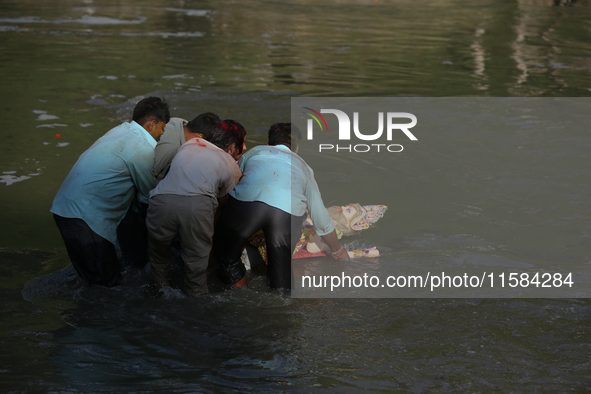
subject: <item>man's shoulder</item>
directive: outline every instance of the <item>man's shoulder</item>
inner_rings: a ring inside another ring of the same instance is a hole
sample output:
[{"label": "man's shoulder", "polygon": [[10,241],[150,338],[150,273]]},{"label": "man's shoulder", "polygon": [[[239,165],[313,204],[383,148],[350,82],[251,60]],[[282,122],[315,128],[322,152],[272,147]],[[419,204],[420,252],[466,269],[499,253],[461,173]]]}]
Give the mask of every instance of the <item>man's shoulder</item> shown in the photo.
[{"label": "man's shoulder", "polygon": [[113,131],[113,137],[110,145],[110,149],[116,151],[118,155],[128,159],[135,157],[150,156],[153,158],[155,142],[150,140],[151,136],[140,126],[134,122],[126,122],[114,128],[105,135],[106,136]]},{"label": "man's shoulder", "polygon": [[135,139],[129,139],[130,134],[133,134],[134,129],[129,122],[125,122],[112,128],[95,141],[94,143],[87,151],[101,150],[125,146]]},{"label": "man's shoulder", "polygon": [[99,139],[123,139],[122,143],[136,144],[139,141],[148,141],[146,137],[150,135],[146,132],[144,128],[134,121],[124,122],[112,128]]},{"label": "man's shoulder", "polygon": [[185,150],[200,149],[204,149],[216,151],[218,150],[223,152],[220,148],[206,140],[202,138],[196,137],[195,137],[188,140],[182,145],[182,149]]},{"label": "man's shoulder", "polygon": [[289,156],[294,153],[288,149],[284,149],[280,146],[264,145],[258,145],[248,150],[244,155],[248,157],[260,155],[273,156],[285,156],[285,155]]},{"label": "man's shoulder", "polygon": [[109,136],[113,136],[124,133],[128,133],[129,131],[133,129],[131,122],[124,122],[120,124],[113,127],[108,131],[100,138],[103,138]]},{"label": "man's shoulder", "polygon": [[260,154],[262,154],[267,146],[265,145],[258,145],[254,147],[249,149],[244,153],[243,157],[248,157]]},{"label": "man's shoulder", "polygon": [[183,126],[188,122],[181,118],[171,118],[165,127],[164,132],[157,144],[159,146],[170,144],[181,146],[180,145],[182,141],[181,134],[185,135]]},{"label": "man's shoulder", "polygon": [[192,138],[184,143],[178,150],[176,156],[183,157],[192,157],[192,160],[211,160],[218,157],[223,158],[229,155],[221,149],[215,145],[201,138]]},{"label": "man's shoulder", "polygon": [[184,126],[188,123],[185,119],[181,118],[173,117],[175,118],[171,118],[164,128],[166,134],[166,130],[174,129],[177,133],[180,129],[182,132]]}]

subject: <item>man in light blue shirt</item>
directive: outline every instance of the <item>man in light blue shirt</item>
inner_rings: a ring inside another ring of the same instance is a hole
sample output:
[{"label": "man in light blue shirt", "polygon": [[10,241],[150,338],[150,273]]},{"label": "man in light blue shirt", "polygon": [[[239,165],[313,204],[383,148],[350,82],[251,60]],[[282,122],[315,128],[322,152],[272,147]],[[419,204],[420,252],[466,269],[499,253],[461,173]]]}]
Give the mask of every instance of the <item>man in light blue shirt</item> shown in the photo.
[{"label": "man in light blue shirt", "polygon": [[290,123],[277,123],[270,127],[268,145],[255,147],[244,154],[239,163],[243,176],[228,198],[225,209],[222,213],[214,237],[214,259],[219,266],[219,277],[227,284],[237,287],[245,285],[245,268],[240,259],[243,247],[247,240],[259,230],[263,229],[268,255],[268,281],[271,288],[291,289],[291,260],[293,249],[302,232],[302,224],[308,208],[317,233],[329,246],[335,258],[349,258],[347,253],[338,240],[333,221],[323,203],[312,169],[296,154],[299,141],[301,137],[298,128],[292,128]]},{"label": "man in light blue shirt", "polygon": [[148,204],[149,191],[154,187],[153,167],[154,159],[154,147],[170,117],[167,104],[157,97],[150,97],[140,101],[134,109],[132,122],[122,124],[109,131],[80,156],[63,183],[54,199],[51,211],[62,236],[71,261],[79,275],[90,284],[97,284],[109,287],[117,285],[120,279],[120,266],[114,246],[117,236],[117,227],[125,215],[135,195],[141,203]]}]

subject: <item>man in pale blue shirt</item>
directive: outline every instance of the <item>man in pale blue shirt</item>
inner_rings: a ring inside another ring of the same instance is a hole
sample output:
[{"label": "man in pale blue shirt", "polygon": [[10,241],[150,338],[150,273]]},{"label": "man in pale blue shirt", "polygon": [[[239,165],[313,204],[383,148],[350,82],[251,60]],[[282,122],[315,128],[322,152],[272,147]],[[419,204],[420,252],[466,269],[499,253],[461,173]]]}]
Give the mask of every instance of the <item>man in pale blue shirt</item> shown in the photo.
[{"label": "man in pale blue shirt", "polygon": [[166,124],[170,119],[168,105],[157,97],[150,97],[140,101],[134,109],[132,121],[124,123],[112,129],[99,139],[80,156],[63,183],[54,199],[51,211],[62,236],[71,261],[78,274],[91,285],[97,284],[109,287],[117,285],[120,280],[120,264],[114,247],[117,236],[117,227],[125,215],[134,197],[141,203],[147,204],[150,190],[154,187],[153,165],[154,161],[154,148]]},{"label": "man in pale blue shirt", "polygon": [[287,123],[277,123],[270,127],[268,145],[255,147],[244,154],[239,163],[243,175],[239,183],[229,195],[225,209],[222,213],[214,237],[214,260],[218,265],[220,278],[228,285],[239,287],[246,285],[244,277],[245,268],[240,259],[243,247],[247,240],[259,230],[263,229],[268,255],[268,265],[267,272],[269,287],[277,289],[291,289],[291,260],[293,249],[302,232],[302,225],[308,208],[317,233],[329,246],[335,258],[348,258],[347,252],[341,245],[337,237],[333,221],[324,205],[312,170],[301,157],[296,154],[301,135],[298,129]]},{"label": "man in pale blue shirt", "polygon": [[[174,117],[167,123],[162,136],[158,141],[154,151],[154,164],[153,171],[155,178],[155,187],[166,175],[170,169],[170,165],[179,148],[188,140],[196,137],[208,139],[211,131],[221,123],[218,116],[210,112],[200,115],[190,121]],[[117,231],[117,239],[124,267],[143,268],[149,260],[148,249],[148,232],[146,225],[147,204],[141,204],[135,198],[126,215],[119,225]]]}]

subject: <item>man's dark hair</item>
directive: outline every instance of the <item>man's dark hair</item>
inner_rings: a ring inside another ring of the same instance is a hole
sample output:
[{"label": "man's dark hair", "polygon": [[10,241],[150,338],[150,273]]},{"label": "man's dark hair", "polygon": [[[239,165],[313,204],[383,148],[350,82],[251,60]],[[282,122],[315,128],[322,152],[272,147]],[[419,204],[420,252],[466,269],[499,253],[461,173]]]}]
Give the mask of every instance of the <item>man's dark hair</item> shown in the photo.
[{"label": "man's dark hair", "polygon": [[199,115],[195,118],[187,123],[187,127],[191,133],[195,133],[202,134],[204,139],[209,140],[209,136],[213,129],[219,126],[221,121],[219,117],[215,114],[211,112],[207,112]]},{"label": "man's dark hair", "polygon": [[134,108],[132,120],[143,126],[146,123],[154,119],[167,123],[168,123],[170,119],[169,108],[166,102],[158,97],[147,97],[149,98],[142,99]]},{"label": "man's dark hair", "polygon": [[297,150],[299,142],[301,138],[301,133],[297,127],[295,126],[292,127],[291,123],[276,123],[271,126],[268,133],[268,145],[281,145],[283,144],[289,146],[291,150],[295,152]]},{"label": "man's dark hair", "polygon": [[241,124],[233,120],[227,119],[221,122],[210,134],[208,141],[224,150],[228,148],[234,142],[239,154],[242,154],[243,145],[245,140],[246,130]]}]

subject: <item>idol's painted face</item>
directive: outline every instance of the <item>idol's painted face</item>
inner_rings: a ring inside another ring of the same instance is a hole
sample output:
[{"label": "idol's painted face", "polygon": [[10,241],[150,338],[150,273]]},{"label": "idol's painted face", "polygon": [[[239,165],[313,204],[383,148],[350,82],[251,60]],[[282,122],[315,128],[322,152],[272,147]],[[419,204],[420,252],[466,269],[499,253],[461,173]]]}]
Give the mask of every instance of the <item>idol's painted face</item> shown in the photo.
[{"label": "idol's painted face", "polygon": [[356,205],[346,205],[348,206],[344,206],[340,207],[343,214],[347,220],[349,224],[350,224],[353,219],[359,215],[359,212],[355,206]]}]

